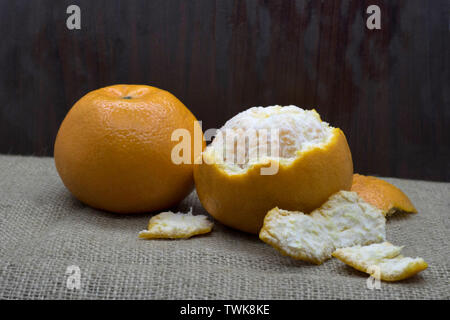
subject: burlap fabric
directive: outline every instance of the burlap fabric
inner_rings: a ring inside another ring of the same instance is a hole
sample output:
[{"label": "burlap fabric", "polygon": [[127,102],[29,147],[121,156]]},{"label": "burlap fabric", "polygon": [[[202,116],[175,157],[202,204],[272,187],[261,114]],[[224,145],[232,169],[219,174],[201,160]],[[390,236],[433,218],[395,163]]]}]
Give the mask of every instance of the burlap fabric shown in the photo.
[{"label": "burlap fabric", "polygon": [[[381,289],[369,290],[366,285],[367,275],[354,270],[334,258],[319,266],[293,260],[280,254],[254,236],[235,231],[216,223],[212,234],[185,240],[138,240],[137,233],[146,227],[150,214],[134,215],[119,215],[95,210],[83,205],[71,196],[58,177],[52,158],[0,156],[0,298],[6,299],[247,299],[449,299],[449,244],[450,184],[396,179],[386,179],[405,191],[419,210],[417,215],[400,215],[387,220],[387,238],[395,244],[406,245],[404,254],[423,257],[429,264],[429,268],[416,277],[397,283],[381,283]],[[81,286],[79,290],[67,289],[67,266],[79,266],[81,273]],[[194,192],[178,206],[185,211],[192,205],[195,214],[206,214]]]}]

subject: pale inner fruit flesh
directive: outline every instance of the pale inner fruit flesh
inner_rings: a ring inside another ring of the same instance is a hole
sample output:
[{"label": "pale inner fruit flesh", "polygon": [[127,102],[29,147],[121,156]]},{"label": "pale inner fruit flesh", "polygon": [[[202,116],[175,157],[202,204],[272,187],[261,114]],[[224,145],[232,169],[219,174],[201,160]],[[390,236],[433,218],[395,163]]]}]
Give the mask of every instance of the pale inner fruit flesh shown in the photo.
[{"label": "pale inner fruit flesh", "polygon": [[241,173],[247,171],[252,165],[266,162],[270,160],[278,160],[280,164],[289,164],[299,156],[304,151],[327,144],[332,135],[333,128],[328,123],[321,121],[319,114],[314,110],[305,110],[296,106],[278,106],[253,107],[244,111],[227,121],[223,127],[219,129],[213,142],[206,148],[205,153],[208,158],[229,173]]}]

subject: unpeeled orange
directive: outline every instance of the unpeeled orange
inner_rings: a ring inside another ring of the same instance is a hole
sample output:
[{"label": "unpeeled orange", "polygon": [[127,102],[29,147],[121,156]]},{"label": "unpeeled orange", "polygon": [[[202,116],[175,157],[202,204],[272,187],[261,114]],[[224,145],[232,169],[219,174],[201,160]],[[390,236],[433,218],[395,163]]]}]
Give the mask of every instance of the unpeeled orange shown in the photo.
[{"label": "unpeeled orange", "polygon": [[192,150],[194,150],[194,129],[198,124],[193,114],[171,93],[154,87],[139,85],[115,85],[90,92],[79,100],[68,113],[59,130],[55,143],[54,154],[57,171],[65,185],[77,199],[93,207],[119,213],[131,213],[161,210],[174,205],[185,197],[193,188],[193,160],[195,156],[193,151],[190,163],[175,164],[171,159],[172,149],[178,142],[172,140],[172,133],[178,129],[186,129],[192,137]]}]

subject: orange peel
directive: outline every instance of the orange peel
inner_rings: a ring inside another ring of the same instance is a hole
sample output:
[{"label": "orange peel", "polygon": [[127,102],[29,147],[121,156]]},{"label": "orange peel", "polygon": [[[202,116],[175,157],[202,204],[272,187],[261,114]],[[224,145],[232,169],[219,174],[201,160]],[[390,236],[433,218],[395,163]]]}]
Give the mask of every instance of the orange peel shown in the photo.
[{"label": "orange peel", "polygon": [[399,211],[410,213],[417,213],[416,209],[408,197],[397,187],[381,179],[371,176],[366,176],[358,174],[354,174],[351,190],[355,192],[367,202],[382,210],[385,216],[389,216]]},{"label": "orange peel", "polygon": [[369,246],[356,246],[337,249],[332,255],[348,265],[358,270],[369,274],[374,278],[389,282],[398,281],[411,277],[426,269],[428,265],[423,259],[418,257],[414,258],[406,257],[400,254],[403,247],[395,246],[388,242],[370,244]]}]

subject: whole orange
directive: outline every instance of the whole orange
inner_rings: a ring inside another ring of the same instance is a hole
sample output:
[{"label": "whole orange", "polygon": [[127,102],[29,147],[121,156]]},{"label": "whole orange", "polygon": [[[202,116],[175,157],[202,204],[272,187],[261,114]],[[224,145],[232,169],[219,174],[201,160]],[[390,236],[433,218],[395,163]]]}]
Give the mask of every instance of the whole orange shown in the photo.
[{"label": "whole orange", "polygon": [[[194,128],[201,134],[201,129],[194,115],[171,93],[157,88],[143,85],[115,85],[90,92],[79,100],[70,110],[60,127],[55,144],[54,153],[56,168],[63,182],[73,195],[84,203],[96,208],[119,213],[132,213],[153,211],[167,208],[176,204],[193,190]],[[190,133],[191,159],[188,163],[177,164],[172,161],[172,150],[180,141],[172,141],[172,133],[179,128]],[[204,147],[203,136],[200,150]]]}]

